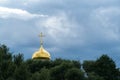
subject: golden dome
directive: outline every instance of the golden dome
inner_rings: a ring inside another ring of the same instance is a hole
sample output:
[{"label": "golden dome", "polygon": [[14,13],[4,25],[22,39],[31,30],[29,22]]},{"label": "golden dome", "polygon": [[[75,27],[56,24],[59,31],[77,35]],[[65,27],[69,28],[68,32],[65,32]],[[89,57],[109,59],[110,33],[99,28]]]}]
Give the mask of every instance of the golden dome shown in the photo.
[{"label": "golden dome", "polygon": [[44,37],[44,36],[41,32],[40,35],[39,35],[41,39],[40,38],[40,42],[41,46],[40,49],[33,54],[32,59],[44,59],[47,60],[45,59],[49,60],[50,59],[50,55],[49,52],[48,52],[44,49],[42,45],[43,45],[42,37]]},{"label": "golden dome", "polygon": [[48,59],[49,60],[50,59],[50,55],[49,52],[47,52],[41,45],[40,49],[33,54],[32,59]]}]

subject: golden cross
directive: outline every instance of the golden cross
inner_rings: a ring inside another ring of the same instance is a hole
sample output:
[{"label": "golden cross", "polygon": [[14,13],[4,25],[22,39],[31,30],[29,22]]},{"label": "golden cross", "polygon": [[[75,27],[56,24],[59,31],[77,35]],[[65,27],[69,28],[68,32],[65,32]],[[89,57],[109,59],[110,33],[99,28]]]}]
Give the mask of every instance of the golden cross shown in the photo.
[{"label": "golden cross", "polygon": [[42,38],[46,36],[42,34],[42,31],[39,36],[40,38],[40,43],[42,47],[43,43],[43,39]]}]

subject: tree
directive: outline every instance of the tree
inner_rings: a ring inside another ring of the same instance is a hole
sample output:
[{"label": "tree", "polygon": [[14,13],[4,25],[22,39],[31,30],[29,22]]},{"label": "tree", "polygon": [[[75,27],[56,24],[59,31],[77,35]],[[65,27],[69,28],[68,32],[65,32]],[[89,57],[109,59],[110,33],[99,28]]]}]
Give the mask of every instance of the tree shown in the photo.
[{"label": "tree", "polygon": [[27,71],[27,66],[25,64],[21,64],[20,66],[15,69],[14,75],[14,79],[17,80],[28,80],[30,74],[28,70]]},{"label": "tree", "polygon": [[51,66],[52,65],[51,67],[54,67],[62,64],[63,63],[67,63],[71,64],[75,67],[77,68],[81,68],[81,63],[78,61],[73,60],[69,60],[58,58],[53,61],[52,62]]},{"label": "tree", "polygon": [[87,73],[92,72],[94,72],[95,66],[95,61],[84,61],[83,64],[83,68]]},{"label": "tree", "polygon": [[64,65],[61,65],[53,67],[50,71],[51,80],[64,80],[64,76],[66,71],[66,67]]},{"label": "tree", "polygon": [[101,77],[95,73],[93,72],[89,73],[88,74],[88,78],[87,76],[88,80],[104,80],[103,77]]},{"label": "tree", "polygon": [[0,62],[5,61],[9,61],[7,60],[12,61],[12,53],[9,52],[9,48],[5,45],[0,45]]},{"label": "tree", "polygon": [[40,80],[40,76],[39,78],[40,74],[39,72],[36,72],[32,74],[31,80]]},{"label": "tree", "polygon": [[51,67],[51,61],[47,61],[37,60],[28,60],[24,63],[26,63],[27,66],[28,64],[28,68],[32,74],[33,73],[34,73],[41,70],[43,68],[45,68],[50,69]]},{"label": "tree", "polygon": [[77,61],[73,60],[72,62],[76,68],[80,69],[81,68],[81,64],[80,61]]},{"label": "tree", "polygon": [[118,72],[119,72],[116,68],[115,62],[110,58],[108,58],[110,57],[106,55],[102,55],[99,59],[96,60],[95,65],[95,73],[102,77],[106,80],[118,80],[118,77],[120,77],[118,74]]},{"label": "tree", "polygon": [[24,54],[19,54],[21,53],[18,54],[13,56],[13,60],[14,64],[17,64],[15,65],[20,66],[24,60],[23,55]]},{"label": "tree", "polygon": [[[83,67],[87,74],[88,75],[92,73],[93,73],[97,74],[95,76],[98,76],[104,78],[104,80],[119,80],[120,78],[120,74],[119,76],[120,71],[116,68],[115,62],[108,56],[107,55],[103,55],[95,61],[84,61],[83,66]],[[93,76],[95,75],[91,75]]]},{"label": "tree", "polygon": [[[81,71],[81,63],[79,61],[69,60],[62,59],[60,58],[53,61],[49,60],[51,61],[34,60],[30,59],[28,60],[24,60],[23,55],[24,54],[18,54],[13,56],[12,54],[7,47],[8,46],[2,45],[0,45],[0,80],[120,80],[120,69],[118,68],[116,68],[116,64],[115,63],[109,56],[105,55],[103,55],[100,57],[95,61],[84,61],[83,64],[83,68],[85,71],[84,73],[82,69]],[[84,75],[85,73],[86,75],[86,76]]]},{"label": "tree", "polygon": [[43,67],[40,71],[40,80],[50,80],[50,74],[48,69],[44,68]]},{"label": "tree", "polygon": [[50,73],[50,77],[51,75],[52,80],[65,80],[65,74],[69,68],[70,69],[74,67],[74,65],[72,64],[67,62],[63,62],[63,63],[59,65],[52,68],[51,67]]},{"label": "tree", "polygon": [[85,76],[84,78],[84,73],[79,69],[76,68],[72,68],[68,70],[65,75],[65,80],[84,80]]},{"label": "tree", "polygon": [[4,45],[0,45],[0,80],[5,80],[11,76],[12,76],[12,75],[14,71],[14,65],[12,61],[12,53],[10,53],[8,48],[6,48],[8,47]]},{"label": "tree", "polygon": [[42,68],[40,71],[39,73],[39,71],[34,73],[33,74],[31,78],[31,80],[50,80],[50,77],[49,70],[45,68]]}]

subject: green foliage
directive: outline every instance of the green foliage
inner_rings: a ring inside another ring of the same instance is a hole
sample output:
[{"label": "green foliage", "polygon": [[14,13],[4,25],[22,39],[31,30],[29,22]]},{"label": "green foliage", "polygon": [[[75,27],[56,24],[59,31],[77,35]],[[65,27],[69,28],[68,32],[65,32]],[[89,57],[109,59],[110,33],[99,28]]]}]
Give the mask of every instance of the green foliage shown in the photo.
[{"label": "green foliage", "polygon": [[[84,60],[83,65],[78,61],[71,60],[67,60],[59,58],[54,60],[55,61],[43,60],[38,60],[40,59],[32,60],[33,59],[24,60],[23,54],[19,54],[13,55],[12,54],[7,47],[8,46],[2,45],[0,45],[0,80],[120,80],[120,69],[118,68],[116,68],[115,62],[110,58],[106,55],[103,55],[95,61],[85,61]],[[84,69],[81,69],[81,65],[83,68]]]},{"label": "green foliage", "polygon": [[95,61],[85,61],[84,60],[83,65],[84,70],[88,73],[94,71],[95,65]]},{"label": "green foliage", "polygon": [[21,65],[15,69],[14,75],[14,79],[17,80],[27,80],[29,75],[29,71],[27,71],[27,66],[23,64]]},{"label": "green foliage", "polygon": [[65,75],[65,80],[84,80],[85,76],[84,78],[84,73],[79,69],[76,68],[72,68],[68,70]]},{"label": "green foliage", "polygon": [[13,56],[13,61],[16,66],[20,66],[22,63],[24,59],[23,56],[23,54],[18,54]]},{"label": "green foliage", "polygon": [[[108,57],[110,56],[104,55],[103,55],[95,61],[84,61],[83,66],[84,70],[88,73],[87,74],[93,73],[97,74],[94,76],[98,77],[97,76],[101,77],[105,80],[120,80],[120,73],[119,75],[120,71],[116,68],[115,62],[110,58]],[[88,76],[89,78],[89,75]]]},{"label": "green foliage", "polygon": [[36,72],[32,74],[31,80],[40,80],[40,76],[39,78],[40,74],[39,72]]},{"label": "green foliage", "polygon": [[113,60],[106,55],[102,55],[99,59],[96,60],[96,65],[95,63],[96,70],[95,71],[98,75],[102,76],[105,80],[117,80],[118,77],[115,63]]},{"label": "green foliage", "polygon": [[12,59],[12,53],[9,52],[9,48],[6,48],[8,47],[4,45],[0,45],[0,62],[4,60],[5,61],[9,61],[7,60],[11,61]]},{"label": "green foliage", "polygon": [[42,70],[36,72],[32,74],[31,80],[50,80],[50,74],[48,69],[44,68],[40,69]]},{"label": "green foliage", "polygon": [[[56,62],[54,63],[53,61],[54,66],[52,69],[51,67],[50,73],[52,80],[65,80],[65,75],[68,70],[72,68],[80,69],[80,63],[76,62],[78,61],[74,61],[66,60],[58,59],[54,61]],[[57,63],[58,60],[58,65]],[[55,65],[56,65],[57,66],[55,66]]]},{"label": "green foliage", "polygon": [[81,65],[79,61],[76,61],[72,60],[74,61],[62,59],[60,58],[55,59],[57,60],[52,61],[52,67],[54,67],[58,65],[60,65],[64,63],[68,63],[72,65],[77,68],[81,68]]},{"label": "green foliage", "polygon": [[[12,76],[12,72],[14,71],[14,65],[12,61],[12,53],[10,53],[8,48],[4,45],[0,45],[0,80],[4,80],[11,76]],[[9,68],[9,66],[10,66],[10,67]]]},{"label": "green foliage", "polygon": [[51,79],[52,80],[65,80],[65,72],[66,72],[69,67],[70,69],[70,65],[68,65],[64,63],[58,66],[53,67],[50,71]]},{"label": "green foliage", "polygon": [[45,68],[49,69],[51,66],[51,62],[50,61],[46,61],[36,60],[28,60],[24,63],[26,63],[27,66],[28,64],[28,68],[31,73],[35,73],[36,71],[40,71],[41,69],[45,67]]},{"label": "green foliage", "polygon": [[49,69],[43,68],[40,70],[40,80],[50,80],[50,73]]},{"label": "green foliage", "polygon": [[77,68],[81,68],[81,63],[78,61],[73,61],[75,60],[72,61],[75,67]]},{"label": "green foliage", "polygon": [[93,72],[89,73],[88,74],[88,80],[104,80],[103,77],[101,77],[95,73]]}]

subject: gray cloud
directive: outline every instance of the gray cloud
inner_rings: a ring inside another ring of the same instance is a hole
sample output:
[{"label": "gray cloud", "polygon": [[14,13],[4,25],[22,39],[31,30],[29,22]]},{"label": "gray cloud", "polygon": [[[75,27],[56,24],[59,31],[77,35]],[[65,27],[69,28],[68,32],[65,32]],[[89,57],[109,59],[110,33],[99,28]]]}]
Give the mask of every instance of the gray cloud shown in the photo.
[{"label": "gray cloud", "polygon": [[34,18],[35,18],[38,17],[36,18],[43,17],[47,17],[47,15],[33,14],[30,13],[24,10],[20,9],[15,9],[3,7],[0,7],[0,18],[6,19],[11,18],[19,19],[28,20]]},{"label": "gray cloud", "polygon": [[[8,45],[12,48],[12,51],[18,52],[22,52],[25,54],[25,58],[29,58],[32,56],[33,52],[39,48],[39,39],[37,35],[41,32],[45,33],[46,37],[44,39],[44,46],[51,54],[53,58],[60,57],[64,58],[81,60],[90,59],[95,59],[101,55],[103,54],[107,54],[113,58],[117,63],[117,65],[120,65],[118,62],[118,58],[120,57],[119,52],[120,44],[120,36],[119,38],[120,32],[120,22],[119,24],[120,11],[119,0],[79,0],[81,1],[75,0],[63,0],[60,1],[56,0],[50,0],[52,1],[44,0],[30,0],[26,1],[16,0],[9,1],[5,0],[4,3],[0,3],[3,7],[4,5],[4,10],[6,10],[6,12],[1,11],[0,9],[1,14],[0,21],[0,39],[1,43],[4,43]],[[48,15],[47,17],[39,17],[41,14]],[[3,16],[6,16],[6,14],[8,19],[3,18]],[[13,12],[8,12],[9,10]],[[17,1],[17,5],[15,4]],[[23,17],[19,16],[22,15]],[[8,10],[5,9],[10,9]]]}]

